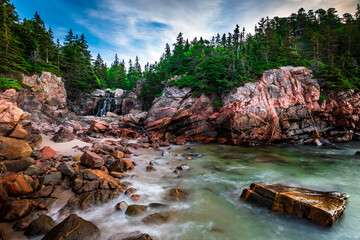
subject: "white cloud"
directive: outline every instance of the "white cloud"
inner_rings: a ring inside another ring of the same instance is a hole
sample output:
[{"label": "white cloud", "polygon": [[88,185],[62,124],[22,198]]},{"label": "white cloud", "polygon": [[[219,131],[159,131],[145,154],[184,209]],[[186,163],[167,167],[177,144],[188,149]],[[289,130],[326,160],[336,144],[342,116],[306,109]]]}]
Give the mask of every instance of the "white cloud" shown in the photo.
[{"label": "white cloud", "polygon": [[[267,0],[156,0],[134,0],[130,1],[120,0],[98,0],[96,9],[86,9],[87,16],[77,16],[77,23],[85,27],[94,35],[103,41],[114,46],[112,50],[106,49],[93,48],[92,50],[98,50],[105,60],[110,65],[114,58],[115,53],[127,63],[129,58],[134,59],[137,55],[143,64],[147,62],[152,63],[160,58],[166,43],[172,44],[180,31],[184,33],[184,37],[191,40],[195,37],[203,37],[208,38],[218,33],[222,34],[233,30],[236,24],[246,27],[247,32],[252,32],[255,25],[261,17],[288,16],[302,7],[306,10],[313,9],[335,7],[341,15],[345,12],[355,13],[357,0],[285,0],[281,1]],[[167,27],[160,27],[152,26],[151,23],[166,24]]]}]

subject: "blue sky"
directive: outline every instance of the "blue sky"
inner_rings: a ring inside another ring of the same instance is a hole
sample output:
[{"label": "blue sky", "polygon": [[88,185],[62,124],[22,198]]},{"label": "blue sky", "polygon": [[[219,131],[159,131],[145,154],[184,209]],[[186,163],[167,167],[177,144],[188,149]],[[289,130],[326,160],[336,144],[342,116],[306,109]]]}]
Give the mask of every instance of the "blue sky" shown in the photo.
[{"label": "blue sky", "polygon": [[302,7],[306,10],[313,9],[335,7],[341,15],[346,12],[355,13],[356,5],[360,0],[10,0],[15,6],[20,17],[32,18],[36,10],[45,22],[47,27],[51,27],[55,36],[62,41],[71,27],[78,34],[84,33],[89,43],[91,52],[94,58],[99,52],[109,66],[113,62],[115,53],[127,63],[130,58],[134,60],[137,55],[143,65],[147,62],[153,63],[158,60],[163,52],[166,43],[172,44],[180,31],[184,33],[184,37],[191,40],[195,37],[203,37],[208,38],[219,33],[232,32],[236,24],[251,32],[261,17],[288,16]]}]

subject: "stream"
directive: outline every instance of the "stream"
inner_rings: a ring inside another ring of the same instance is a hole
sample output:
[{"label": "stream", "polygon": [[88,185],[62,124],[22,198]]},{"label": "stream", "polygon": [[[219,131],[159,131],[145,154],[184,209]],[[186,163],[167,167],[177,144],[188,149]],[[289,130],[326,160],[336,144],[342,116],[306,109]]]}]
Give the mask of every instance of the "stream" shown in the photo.
[{"label": "stream", "polygon": [[[137,156],[131,158],[137,165],[131,173],[132,178],[125,179],[133,184],[141,198],[140,202],[134,202],[127,196],[122,196],[92,210],[75,212],[80,216],[94,223],[101,229],[102,239],[106,239],[115,233],[139,231],[147,233],[154,239],[172,239],[185,240],[194,239],[198,240],[205,239],[315,239],[360,239],[360,159],[354,156],[359,147],[359,143],[351,142],[344,144],[338,144],[336,149],[328,149],[309,146],[291,146],[245,147],[210,144],[196,144],[162,148],[163,152],[143,149],[136,150]],[[297,186],[326,191],[340,191],[350,195],[345,212],[336,225],[331,228],[319,226],[307,220],[276,212],[245,202],[239,199],[242,190],[254,182],[264,184],[280,183],[292,186]],[[124,201],[130,204],[140,204],[161,203],[168,204],[169,208],[161,209],[150,209],[143,215],[136,217],[127,217],[123,211],[115,211],[115,204]],[[190,197],[184,202],[168,202],[163,198],[167,191],[176,186],[188,192]],[[170,220],[166,223],[160,225],[144,224],[141,219],[153,212],[162,212],[170,215]],[[57,222],[63,221],[64,217],[59,217],[59,210],[66,202],[60,200],[49,214]],[[182,176],[178,177],[173,171],[175,167],[185,163],[190,166],[190,170],[181,172]],[[151,172],[145,172],[146,166],[152,160],[157,171]],[[189,154],[193,156],[193,160],[187,160],[183,154]]]}]

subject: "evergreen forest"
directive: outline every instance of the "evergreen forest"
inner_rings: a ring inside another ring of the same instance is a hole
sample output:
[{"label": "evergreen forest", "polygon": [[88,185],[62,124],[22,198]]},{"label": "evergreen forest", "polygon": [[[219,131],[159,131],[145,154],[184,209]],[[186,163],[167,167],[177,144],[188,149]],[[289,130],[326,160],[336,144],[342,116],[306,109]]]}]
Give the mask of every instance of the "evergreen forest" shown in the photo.
[{"label": "evergreen forest", "polygon": [[108,67],[99,54],[93,59],[85,36],[76,34],[70,29],[64,40],[54,39],[52,30],[46,25],[37,12],[32,19],[20,19],[13,4],[8,0],[1,0],[0,5],[0,88],[14,87],[18,89],[24,87],[20,81],[22,74],[38,74],[44,71],[50,71],[65,79],[65,85],[70,97],[75,93],[100,88],[121,88],[129,91],[136,87],[136,81],[140,78],[146,78],[140,95],[149,107],[154,97],[159,96],[165,84],[193,87],[196,93],[216,94],[220,95],[247,82],[258,80],[264,71],[289,65],[307,67],[313,71],[315,77],[322,80],[326,89],[360,89],[360,7],[354,8],[355,14],[347,13],[340,16],[334,8],[304,11],[303,7],[288,17],[263,18],[256,24],[255,29],[247,30],[234,23],[234,31],[227,33],[218,33],[208,40],[201,37],[190,40],[183,37],[183,33],[179,33],[174,44],[166,44],[163,54],[158,62],[145,64],[142,69],[137,56],[134,60],[120,60],[116,53],[112,65]]}]

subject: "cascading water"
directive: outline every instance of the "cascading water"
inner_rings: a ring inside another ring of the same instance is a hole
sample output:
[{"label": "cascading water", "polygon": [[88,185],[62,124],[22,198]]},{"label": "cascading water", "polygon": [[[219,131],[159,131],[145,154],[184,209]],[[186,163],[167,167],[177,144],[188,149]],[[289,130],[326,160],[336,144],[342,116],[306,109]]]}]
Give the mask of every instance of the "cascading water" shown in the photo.
[{"label": "cascading water", "polygon": [[106,99],[103,99],[102,105],[100,100],[99,104],[98,102],[98,107],[96,115],[97,116],[101,117],[102,116],[106,116],[107,112],[108,103],[110,102],[110,98],[108,97],[104,98]]}]

